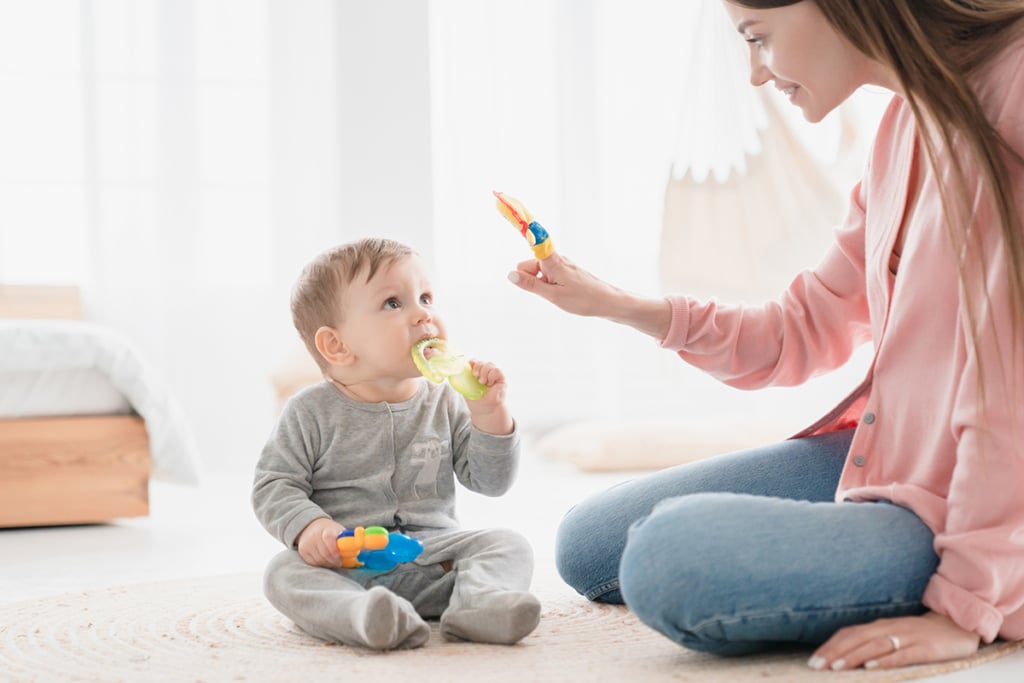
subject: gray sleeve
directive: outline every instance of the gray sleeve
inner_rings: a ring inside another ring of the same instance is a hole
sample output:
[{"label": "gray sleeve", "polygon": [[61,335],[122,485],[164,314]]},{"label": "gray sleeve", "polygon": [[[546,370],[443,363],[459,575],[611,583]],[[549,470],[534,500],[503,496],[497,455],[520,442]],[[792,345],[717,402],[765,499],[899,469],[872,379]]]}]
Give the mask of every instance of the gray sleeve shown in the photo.
[{"label": "gray sleeve", "polygon": [[487,434],[472,426],[468,411],[459,396],[453,408],[453,469],[460,483],[470,490],[488,496],[501,496],[510,489],[516,477],[520,455],[520,441],[517,425],[511,434],[502,436]]},{"label": "gray sleeve", "polygon": [[251,499],[257,518],[268,532],[288,547],[294,547],[299,533],[314,519],[330,516],[311,500],[313,470],[321,434],[312,418],[303,419],[303,411],[299,410],[297,402],[293,400],[287,404],[257,463]]}]

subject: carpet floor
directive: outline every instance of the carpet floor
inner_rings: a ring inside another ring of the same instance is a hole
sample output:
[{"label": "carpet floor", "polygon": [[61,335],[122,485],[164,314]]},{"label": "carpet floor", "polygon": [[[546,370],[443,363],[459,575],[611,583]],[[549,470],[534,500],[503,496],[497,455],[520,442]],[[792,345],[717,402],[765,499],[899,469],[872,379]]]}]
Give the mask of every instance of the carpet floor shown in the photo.
[{"label": "carpet floor", "polygon": [[695,681],[715,683],[832,681],[886,683],[911,680],[973,666],[1020,649],[1020,643],[995,643],[967,661],[889,671],[815,672],[806,667],[807,650],[735,659],[711,657],[682,649],[640,624],[625,608],[589,603],[562,584],[552,570],[535,578],[534,590],[545,605],[537,630],[517,645],[509,647],[444,641],[434,621],[431,640],[424,648],[383,653],[325,643],[307,635],[271,607],[262,596],[257,572],[126,585],[0,605],[0,680],[27,683],[61,681],[193,681],[213,682],[308,681],[323,678],[370,681],[407,681],[428,679],[445,682],[608,681]]}]

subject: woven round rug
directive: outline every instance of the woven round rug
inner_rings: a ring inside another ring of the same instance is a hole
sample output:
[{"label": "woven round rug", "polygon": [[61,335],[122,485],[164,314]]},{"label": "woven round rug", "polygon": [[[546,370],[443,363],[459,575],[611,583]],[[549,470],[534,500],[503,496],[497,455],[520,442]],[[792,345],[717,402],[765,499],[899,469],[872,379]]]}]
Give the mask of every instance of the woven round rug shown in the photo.
[{"label": "woven round rug", "polygon": [[[552,576],[538,577],[534,589],[544,606],[539,628],[515,647],[443,641],[435,621],[429,644],[414,650],[378,652],[326,643],[306,634],[272,608],[261,595],[260,575],[253,573],[121,586],[0,606],[0,680],[24,682],[81,681],[275,681],[309,681],[325,677],[355,681],[405,681],[420,680],[509,682],[540,681],[690,681],[732,683],[821,681],[821,674],[806,667],[807,651],[734,659],[718,658],[685,650],[643,626],[625,608],[586,602]],[[888,671],[854,671],[841,674],[843,681],[880,683],[911,680],[976,665],[1020,648],[1019,643],[996,643],[966,661]]]}]

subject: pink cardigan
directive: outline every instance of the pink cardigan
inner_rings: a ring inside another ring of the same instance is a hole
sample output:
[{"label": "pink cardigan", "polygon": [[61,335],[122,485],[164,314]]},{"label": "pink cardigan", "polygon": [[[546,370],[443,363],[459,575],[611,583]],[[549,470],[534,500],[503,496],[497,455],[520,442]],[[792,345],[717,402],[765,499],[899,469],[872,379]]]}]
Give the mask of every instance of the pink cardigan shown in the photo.
[{"label": "pink cardigan", "polygon": [[[820,264],[798,275],[780,299],[759,306],[731,305],[672,296],[672,325],[662,345],[729,385],[747,390],[772,385],[793,385],[843,364],[858,345],[872,340],[876,352],[867,378],[845,401],[799,436],[857,425],[835,501],[888,500],[914,511],[933,531],[940,563],[924,594],[923,604],[990,642],[998,636],[1011,640],[1024,639],[1024,339],[1012,337],[1002,242],[992,210],[976,209],[973,224],[987,264],[987,304],[975,291],[976,315],[983,325],[978,347],[973,349],[965,323],[965,306],[933,173],[925,167],[924,185],[908,222],[897,277],[890,275],[889,261],[906,205],[916,126],[907,104],[895,96],[882,120],[865,175],[852,192],[849,215]],[[1017,40],[978,79],[977,92],[995,128],[1014,149],[1024,154],[1024,40]],[[1024,168],[1008,159],[1018,214],[1024,217]],[[978,379],[983,380],[987,410],[979,416]]]}]

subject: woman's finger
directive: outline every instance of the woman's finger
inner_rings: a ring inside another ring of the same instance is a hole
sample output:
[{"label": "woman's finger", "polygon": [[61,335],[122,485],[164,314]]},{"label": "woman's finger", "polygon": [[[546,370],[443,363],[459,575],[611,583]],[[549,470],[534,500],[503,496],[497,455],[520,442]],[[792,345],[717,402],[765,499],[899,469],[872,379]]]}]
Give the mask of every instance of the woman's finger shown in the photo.
[{"label": "woman's finger", "polygon": [[906,644],[899,637],[890,633],[884,633],[879,631],[871,632],[864,630],[859,630],[849,634],[855,637],[843,643],[841,649],[827,661],[827,666],[833,670],[844,670],[857,668],[872,663],[871,669],[880,667],[883,663],[887,666],[892,666],[891,662],[901,660],[905,654]]}]

